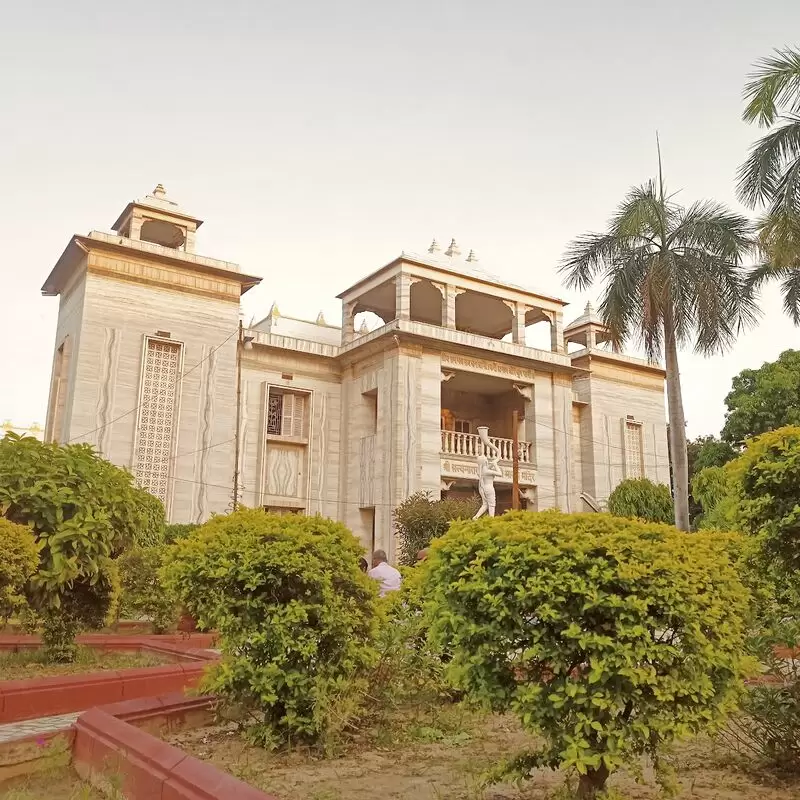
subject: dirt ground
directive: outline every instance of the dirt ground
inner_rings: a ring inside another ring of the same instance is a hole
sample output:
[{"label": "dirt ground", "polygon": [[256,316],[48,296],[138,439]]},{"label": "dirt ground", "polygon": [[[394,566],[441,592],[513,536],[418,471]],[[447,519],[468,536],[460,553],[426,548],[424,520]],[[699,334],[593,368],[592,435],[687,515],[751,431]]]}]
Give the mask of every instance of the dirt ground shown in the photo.
[{"label": "dirt ground", "polygon": [[24,778],[20,778],[0,785],[0,800],[105,800],[104,796],[82,781],[71,768],[63,768]]},{"label": "dirt ground", "polygon": [[[275,754],[243,743],[232,726],[223,725],[175,734],[168,738],[174,744],[282,800],[384,800],[406,798],[417,800],[548,800],[562,795],[566,776],[557,772],[543,771],[520,787],[500,785],[481,791],[478,777],[495,762],[533,744],[529,736],[522,732],[514,720],[496,716],[478,721],[466,720],[460,731],[445,733],[436,728],[421,728],[412,732],[408,741],[365,746],[336,759],[321,760],[301,752]],[[729,751],[724,751],[707,739],[676,748],[674,760],[681,788],[677,796],[684,800],[796,800],[800,797],[800,779],[790,783],[773,776],[748,772]],[[641,786],[625,773],[613,776],[609,784],[628,800],[656,800],[660,792],[652,780]]]},{"label": "dirt ground", "polygon": [[0,680],[16,680],[67,675],[137,667],[148,667],[171,663],[170,658],[149,652],[126,652],[102,651],[87,647],[80,647],[75,661],[67,664],[49,664],[44,662],[42,651],[34,650],[0,653]]}]

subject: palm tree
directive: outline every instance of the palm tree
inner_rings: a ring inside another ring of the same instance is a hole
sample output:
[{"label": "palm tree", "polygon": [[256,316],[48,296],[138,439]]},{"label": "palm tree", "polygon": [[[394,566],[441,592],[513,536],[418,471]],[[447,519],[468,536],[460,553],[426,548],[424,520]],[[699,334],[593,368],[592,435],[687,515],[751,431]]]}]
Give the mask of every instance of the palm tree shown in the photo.
[{"label": "palm tree", "polygon": [[744,90],[744,97],[747,103],[742,119],[770,130],[750,149],[750,155],[738,172],[738,193],[741,200],[751,208],[766,207],[766,213],[758,222],[758,239],[765,261],[753,271],[750,282],[756,290],[766,280],[776,279],[781,281],[785,310],[796,325],[800,325],[800,50],[785,49],[759,61]]},{"label": "palm tree", "polygon": [[676,527],[689,531],[687,444],[677,348],[690,345],[703,355],[723,351],[734,342],[739,331],[756,320],[756,307],[750,293],[745,290],[746,272],[741,263],[752,245],[750,221],[716,203],[704,200],[685,209],[665,195],[659,154],[659,177],[631,190],[611,220],[605,233],[581,235],[570,244],[560,266],[568,287],[586,291],[598,277],[605,283],[599,311],[609,328],[613,344],[619,348],[629,339],[642,344],[649,360],[656,361],[665,356],[669,422],[669,441],[672,460]]}]

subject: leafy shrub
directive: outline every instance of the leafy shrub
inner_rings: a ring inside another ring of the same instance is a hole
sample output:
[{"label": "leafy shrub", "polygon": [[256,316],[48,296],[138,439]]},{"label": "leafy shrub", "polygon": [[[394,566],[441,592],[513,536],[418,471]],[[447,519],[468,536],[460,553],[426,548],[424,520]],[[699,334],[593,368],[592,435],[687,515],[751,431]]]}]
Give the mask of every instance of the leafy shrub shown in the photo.
[{"label": "leafy shrub", "polygon": [[275,515],[244,508],[230,515],[216,517],[172,546],[162,573],[166,585],[194,616],[202,628],[214,627],[220,632],[223,660],[207,681],[205,688],[247,711],[251,738],[263,744],[293,741],[313,742],[324,736],[331,724],[332,700],[349,690],[349,682],[371,663],[375,655],[372,640],[377,590],[376,583],[361,572],[357,563],[363,549],[345,526],[319,516]]},{"label": "leafy shrub", "polygon": [[696,527],[700,529],[731,531],[739,530],[740,524],[738,519],[739,501],[733,476],[733,463],[720,467],[706,467],[696,474],[692,481],[692,495],[700,505],[702,512],[696,519]]},{"label": "leafy shrub", "polygon": [[425,606],[425,567],[403,568],[403,579],[400,590],[387,593],[380,601],[381,620],[376,637],[376,642],[379,658],[371,673],[370,692],[379,710],[385,712],[411,702],[418,704],[433,703],[451,693],[445,674],[444,648],[429,637],[431,618]]},{"label": "leafy shrub", "polygon": [[193,523],[176,523],[174,524],[166,524],[164,532],[164,543],[168,544],[172,544],[179,538],[184,538],[190,534],[200,526]]},{"label": "leafy shrub", "polygon": [[25,606],[24,588],[30,576],[36,571],[39,561],[38,546],[32,531],[28,527],[16,524],[0,517],[0,624],[5,624],[9,618]]},{"label": "leafy shrub", "polygon": [[768,563],[795,579],[800,565],[800,508],[797,501],[800,496],[800,427],[785,427],[765,434],[747,442],[746,450],[731,466],[731,476],[740,500],[739,512],[741,523],[745,531],[757,537],[763,554]]},{"label": "leafy shrub", "polygon": [[669,526],[615,518],[608,514],[517,513],[453,524],[447,534],[432,545],[425,590],[437,615],[432,635],[453,649],[452,678],[476,699],[499,711],[515,711],[526,728],[543,736],[546,743],[541,752],[524,754],[500,770],[524,775],[539,766],[574,768],[580,773],[580,797],[593,797],[603,788],[610,772],[645,751],[657,759],[660,744],[717,725],[734,705],[748,660],[744,653],[743,619],[749,598],[725,552],[724,536],[683,533]]},{"label": "leafy shrub", "polygon": [[177,622],[178,608],[175,600],[160,581],[159,572],[163,566],[166,550],[164,546],[133,548],[125,552],[118,560],[121,585],[120,615],[130,619],[138,619],[143,616],[150,619],[154,633],[163,633],[173,628]]},{"label": "leafy shrub", "polygon": [[670,489],[665,485],[656,483],[646,478],[626,479],[619,483],[609,496],[607,503],[608,512],[615,516],[669,524],[673,524],[675,519],[673,501]]},{"label": "leafy shrub", "polygon": [[[740,704],[740,712],[733,716],[721,733],[721,738],[734,749],[770,767],[796,773],[800,771],[800,661],[786,657],[785,649],[795,647],[800,638],[800,625],[794,620],[775,618],[750,638],[751,648],[761,664],[763,671],[759,681],[749,687]],[[776,651],[776,644],[781,645],[785,652]]]},{"label": "leafy shrub", "polygon": [[451,521],[458,519],[469,519],[477,512],[480,502],[477,498],[433,500],[429,492],[417,492],[405,499],[396,509],[394,513],[395,532],[399,538],[398,560],[401,565],[411,566],[415,564],[418,551],[428,547],[433,540],[446,532]]},{"label": "leafy shrub", "polygon": [[46,444],[29,437],[20,438],[10,433],[0,441],[0,514],[8,520],[30,526],[40,546],[39,570],[28,581],[27,594],[34,608],[46,619],[45,640],[52,648],[53,658],[66,659],[73,650],[72,633],[112,617],[118,593],[118,579],[112,557],[136,541],[158,539],[163,535],[164,513],[160,501],[134,486],[132,475],[99,457],[90,446]]}]

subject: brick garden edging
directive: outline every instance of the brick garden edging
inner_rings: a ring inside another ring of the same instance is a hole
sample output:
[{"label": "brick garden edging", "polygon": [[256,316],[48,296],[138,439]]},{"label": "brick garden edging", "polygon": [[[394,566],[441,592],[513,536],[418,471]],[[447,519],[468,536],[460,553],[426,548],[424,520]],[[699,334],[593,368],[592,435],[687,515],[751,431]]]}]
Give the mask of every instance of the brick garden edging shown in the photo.
[{"label": "brick garden edging", "polygon": [[[194,634],[190,636],[118,636],[102,634],[90,634],[79,638],[79,643],[105,650],[135,650],[156,652],[174,659],[175,663],[161,666],[92,672],[82,674],[7,681],[0,681],[0,724],[81,711],[95,706],[174,692],[181,692],[198,684],[208,663],[216,659],[217,655],[205,649],[213,643],[212,634]],[[34,648],[40,644],[37,636],[0,636],[0,650],[16,650]]]},{"label": "brick garden edging", "polygon": [[199,713],[210,708],[214,698],[185,698],[172,696],[154,697],[89,710],[83,713],[73,726],[74,734],[72,756],[73,767],[82,778],[106,793],[112,785],[121,790],[128,800],[252,800],[277,800],[259,790],[159,739],[137,725],[163,727],[182,715]]}]

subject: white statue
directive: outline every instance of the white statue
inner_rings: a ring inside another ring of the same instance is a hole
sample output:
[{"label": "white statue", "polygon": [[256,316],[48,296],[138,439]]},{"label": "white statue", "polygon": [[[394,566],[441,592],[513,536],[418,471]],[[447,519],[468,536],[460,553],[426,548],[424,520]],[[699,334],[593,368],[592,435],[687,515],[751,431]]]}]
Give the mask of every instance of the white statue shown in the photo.
[{"label": "white statue", "polygon": [[494,486],[494,479],[503,475],[498,463],[499,449],[488,440],[488,427],[481,426],[477,428],[479,438],[483,445],[484,451],[482,455],[478,456],[478,489],[482,504],[472,519],[476,519],[487,513],[491,517],[495,516],[496,500],[496,494]]}]

